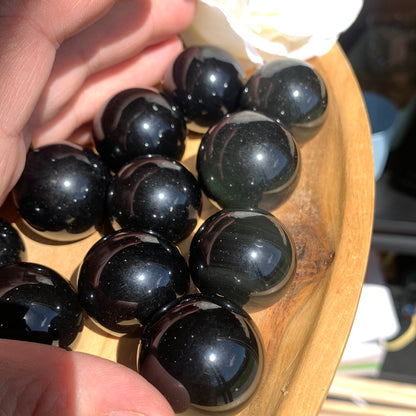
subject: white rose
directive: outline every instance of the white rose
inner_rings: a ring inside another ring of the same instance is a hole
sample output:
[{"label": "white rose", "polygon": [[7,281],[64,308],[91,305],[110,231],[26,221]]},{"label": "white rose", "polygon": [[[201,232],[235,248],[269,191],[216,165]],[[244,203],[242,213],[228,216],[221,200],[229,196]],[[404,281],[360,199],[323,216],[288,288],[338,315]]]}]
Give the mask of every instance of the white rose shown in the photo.
[{"label": "white rose", "polygon": [[285,56],[304,60],[316,56],[324,55],[336,42],[340,34],[348,28],[357,17],[363,4],[363,0],[211,0],[200,0],[194,20],[190,27],[183,35],[184,45],[212,44],[226,49],[242,62],[245,67],[263,63],[279,56]]}]

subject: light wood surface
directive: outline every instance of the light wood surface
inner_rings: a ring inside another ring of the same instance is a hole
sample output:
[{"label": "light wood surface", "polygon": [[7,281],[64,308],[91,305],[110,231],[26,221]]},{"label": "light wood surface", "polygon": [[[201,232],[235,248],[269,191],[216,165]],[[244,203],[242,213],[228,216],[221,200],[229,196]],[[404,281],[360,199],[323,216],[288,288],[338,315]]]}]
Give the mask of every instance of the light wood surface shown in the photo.
[{"label": "light wood surface", "polygon": [[[238,414],[242,416],[272,416],[317,415],[325,398],[344,348],[351,327],[364,278],[372,230],[374,191],[374,179],[370,132],[364,105],[359,88],[347,61],[337,44],[326,56],[310,61],[325,79],[329,92],[328,118],[319,134],[301,146],[302,170],[298,186],[288,201],[274,212],[293,235],[298,254],[298,265],[295,278],[284,291],[280,300],[272,307],[252,315],[263,335],[266,354],[263,380],[252,401]],[[77,269],[88,249],[101,236],[97,233],[80,242],[62,245],[49,245],[23,234],[28,254],[28,260],[44,264],[56,270],[68,279],[74,281]],[[134,367],[138,340],[107,336],[88,319],[76,346],[76,350],[90,353]],[[199,142],[197,137],[189,137],[184,162],[194,172],[195,155]],[[202,221],[216,210],[205,200]],[[23,230],[21,222],[14,211],[7,215]],[[186,256],[189,239],[180,246]]]}]

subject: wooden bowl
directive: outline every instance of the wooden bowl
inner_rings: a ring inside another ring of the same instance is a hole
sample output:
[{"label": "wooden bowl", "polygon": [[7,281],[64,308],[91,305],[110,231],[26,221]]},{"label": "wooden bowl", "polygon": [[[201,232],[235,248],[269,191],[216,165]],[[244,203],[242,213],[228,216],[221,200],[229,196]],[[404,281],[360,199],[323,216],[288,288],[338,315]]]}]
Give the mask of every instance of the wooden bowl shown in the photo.
[{"label": "wooden bowl", "polygon": [[[242,416],[270,416],[317,415],[330,385],[345,346],[355,313],[365,273],[372,230],[374,192],[374,177],[370,131],[359,87],[348,63],[340,48],[337,44],[328,54],[311,62],[325,80],[329,94],[328,116],[322,129],[316,137],[301,146],[302,170],[298,186],[288,201],[273,212],[286,226],[293,236],[298,254],[298,265],[295,278],[285,290],[280,300],[274,306],[252,315],[263,336],[266,354],[263,380],[252,401],[238,414]],[[50,245],[22,232],[28,255],[27,260],[44,264],[54,269],[70,280],[74,281],[78,266],[89,248],[102,236],[97,233],[77,243]],[[117,338],[107,335],[88,319],[74,350],[94,354],[135,368],[138,340],[133,338]],[[199,137],[189,137],[183,163],[195,172],[195,156],[199,143]],[[4,206],[1,214],[15,223],[20,230],[25,230],[15,210],[6,212]],[[205,200],[205,206],[201,222],[216,210]],[[190,239],[180,245],[185,255]],[[194,414],[191,409],[186,415]]]}]

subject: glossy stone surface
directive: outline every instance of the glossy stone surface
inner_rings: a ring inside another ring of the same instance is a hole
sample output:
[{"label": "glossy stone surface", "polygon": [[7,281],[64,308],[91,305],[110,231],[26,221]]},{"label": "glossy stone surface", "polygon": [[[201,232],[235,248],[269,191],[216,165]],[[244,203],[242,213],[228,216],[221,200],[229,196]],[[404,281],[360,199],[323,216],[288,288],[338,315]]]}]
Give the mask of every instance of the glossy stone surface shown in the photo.
[{"label": "glossy stone surface", "polygon": [[203,410],[217,412],[237,409],[248,403],[261,379],[264,361],[264,352],[261,337],[255,323],[243,310],[223,298],[217,297],[210,297],[194,294],[182,298],[162,310],[146,327],[142,336],[138,362],[139,372],[162,392],[176,412],[180,413],[186,410],[190,405]]},{"label": "glossy stone surface", "polygon": [[325,120],[328,101],[328,96],[326,86],[321,76],[311,65],[303,61],[289,58],[281,58],[269,62],[259,67],[249,79],[246,84],[241,97],[240,109],[247,109],[261,112],[279,121],[288,128],[299,142],[306,141],[315,135]]},{"label": "glossy stone surface", "polygon": [[188,267],[185,260],[177,248],[166,241],[149,234],[121,230],[104,237],[95,244],[89,251],[83,261],[79,271],[78,282],[78,291],[81,304],[91,318],[103,329],[114,334],[131,334],[148,321],[154,312],[188,291],[190,282]]},{"label": "glossy stone surface", "polygon": [[270,212],[288,198],[296,186],[300,168],[300,156],[296,145],[290,133],[274,120],[260,113],[251,111],[241,111],[226,117],[209,129],[202,139],[197,156],[198,179],[204,192],[222,208],[260,208]]},{"label": "glossy stone surface", "polygon": [[10,264],[16,263],[25,260],[26,256],[26,252],[24,244],[18,232],[6,219],[0,218],[0,267]]},{"label": "glossy stone surface", "polygon": [[154,89],[144,88],[132,88],[120,92],[111,98],[103,107],[96,116],[93,124],[94,142],[97,150],[101,157],[112,170],[117,171],[124,165],[139,156],[151,154],[160,154],[178,160],[182,158],[185,149],[186,127],[184,117],[178,108],[168,97]]},{"label": "glossy stone surface", "polygon": [[111,221],[115,229],[128,228],[159,235],[176,244],[189,236],[196,226],[201,209],[201,192],[199,184],[195,177],[180,162],[160,156],[138,158],[122,168],[112,182],[109,191],[108,209]]},{"label": "glossy stone surface", "polygon": [[167,72],[164,81],[164,91],[174,99],[182,110],[188,123],[189,128],[199,132],[205,132],[208,127],[228,113],[237,110],[241,93],[243,88],[244,72],[235,58],[227,52],[217,47],[208,45],[188,47],[176,58],[171,67]]},{"label": "glossy stone surface", "polygon": [[296,268],[296,253],[294,244],[290,235],[283,225],[272,214],[257,210],[223,210],[208,218],[195,234],[190,247],[189,264],[192,279],[196,287],[203,293],[215,293],[228,299],[251,311],[260,309],[270,306],[278,300],[281,294],[281,289],[293,278]]},{"label": "glossy stone surface", "polygon": [[57,345],[64,348],[69,348],[83,327],[84,320],[81,307],[76,294],[68,282],[61,276],[53,270],[45,266],[33,263],[20,262],[0,268],[0,338],[20,340]]},{"label": "glossy stone surface", "polygon": [[25,168],[13,192],[15,203],[21,216],[32,229],[43,237],[53,240],[62,241],[75,241],[92,234],[105,218],[105,211],[106,193],[110,178],[109,172],[99,156],[87,149],[71,143],[62,143],[43,146],[28,153]]}]

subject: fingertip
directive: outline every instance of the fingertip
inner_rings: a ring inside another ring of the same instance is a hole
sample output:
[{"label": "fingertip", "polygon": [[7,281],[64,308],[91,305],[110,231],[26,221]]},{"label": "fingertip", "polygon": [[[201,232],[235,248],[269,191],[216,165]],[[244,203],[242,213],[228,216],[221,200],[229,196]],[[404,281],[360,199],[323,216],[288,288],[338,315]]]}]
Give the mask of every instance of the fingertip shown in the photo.
[{"label": "fingertip", "polygon": [[127,414],[149,416],[174,416],[174,412],[164,397],[146,380],[135,371],[114,362],[82,353],[73,353],[73,360],[76,377],[76,389],[79,399],[77,404],[80,415],[88,415],[91,409],[99,409],[102,415],[122,415]]},{"label": "fingertip", "polygon": [[9,416],[30,416],[34,414],[70,416],[111,415],[111,413],[150,416],[174,416],[174,412],[166,400],[155,388],[136,372],[120,364],[88,354],[77,352],[69,352],[57,347],[27,342],[7,340],[0,340],[0,409]]}]

